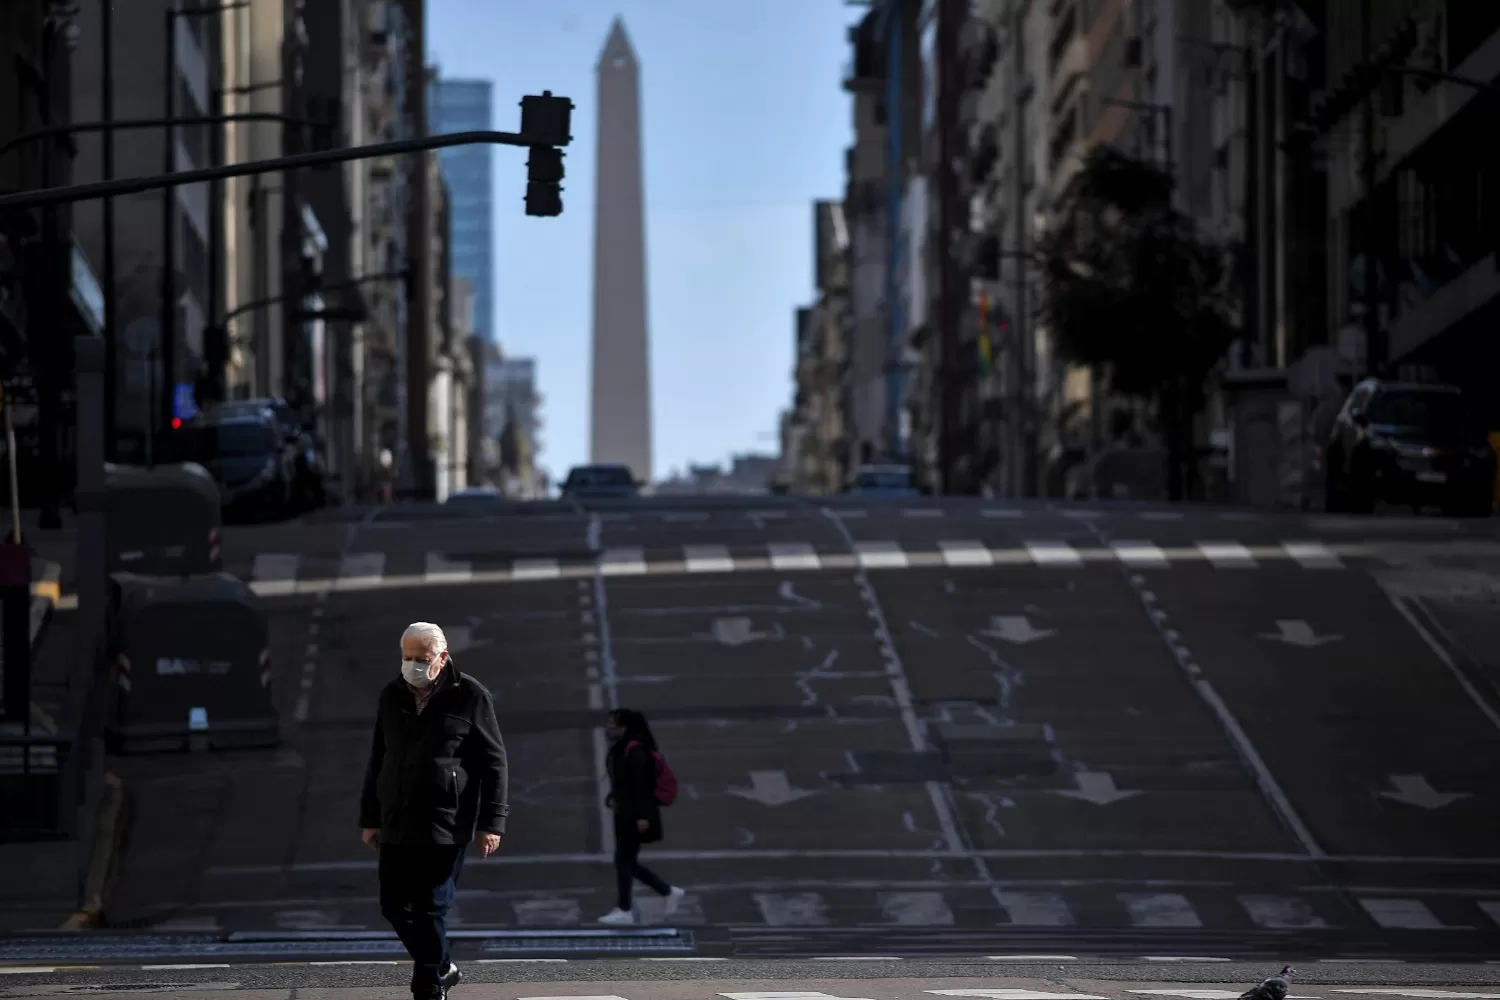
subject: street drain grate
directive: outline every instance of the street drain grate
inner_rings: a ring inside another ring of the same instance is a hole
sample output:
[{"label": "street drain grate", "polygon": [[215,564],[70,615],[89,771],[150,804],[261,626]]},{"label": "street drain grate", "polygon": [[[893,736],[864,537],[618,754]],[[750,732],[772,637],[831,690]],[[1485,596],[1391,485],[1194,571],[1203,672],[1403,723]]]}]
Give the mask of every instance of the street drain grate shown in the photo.
[{"label": "street drain grate", "polygon": [[633,931],[589,931],[540,933],[514,932],[486,937],[482,949],[485,953],[510,953],[519,952],[542,953],[673,953],[694,952],[696,948],[692,932],[672,929]]}]

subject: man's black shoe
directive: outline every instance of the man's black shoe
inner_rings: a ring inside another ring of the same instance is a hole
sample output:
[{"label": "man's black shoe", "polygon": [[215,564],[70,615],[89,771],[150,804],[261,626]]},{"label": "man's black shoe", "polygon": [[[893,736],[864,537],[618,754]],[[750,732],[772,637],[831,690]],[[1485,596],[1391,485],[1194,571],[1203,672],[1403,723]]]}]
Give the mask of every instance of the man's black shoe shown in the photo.
[{"label": "man's black shoe", "polygon": [[456,964],[451,961],[441,975],[441,984],[445,994],[450,990],[457,986],[462,980],[462,974]]}]

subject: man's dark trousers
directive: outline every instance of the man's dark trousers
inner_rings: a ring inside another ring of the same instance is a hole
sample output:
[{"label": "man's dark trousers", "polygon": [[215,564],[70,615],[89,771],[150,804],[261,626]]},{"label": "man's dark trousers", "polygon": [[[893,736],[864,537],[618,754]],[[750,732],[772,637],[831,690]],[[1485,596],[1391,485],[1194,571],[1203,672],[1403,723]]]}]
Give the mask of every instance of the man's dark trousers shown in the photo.
[{"label": "man's dark trousers", "polygon": [[412,994],[419,998],[440,996],[440,976],[451,960],[447,940],[447,912],[454,899],[456,883],[463,866],[465,845],[419,845],[382,845],[379,849],[379,893],[382,914],[392,925],[413,961]]}]

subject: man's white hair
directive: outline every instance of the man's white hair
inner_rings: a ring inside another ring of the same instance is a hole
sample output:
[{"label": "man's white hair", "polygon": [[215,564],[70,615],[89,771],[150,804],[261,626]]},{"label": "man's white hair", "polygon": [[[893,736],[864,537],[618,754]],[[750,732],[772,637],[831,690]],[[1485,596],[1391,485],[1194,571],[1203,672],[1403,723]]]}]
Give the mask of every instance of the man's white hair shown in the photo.
[{"label": "man's white hair", "polygon": [[411,638],[421,639],[434,653],[441,653],[447,649],[447,642],[444,632],[438,625],[427,622],[417,622],[409,625],[403,634],[402,641]]}]

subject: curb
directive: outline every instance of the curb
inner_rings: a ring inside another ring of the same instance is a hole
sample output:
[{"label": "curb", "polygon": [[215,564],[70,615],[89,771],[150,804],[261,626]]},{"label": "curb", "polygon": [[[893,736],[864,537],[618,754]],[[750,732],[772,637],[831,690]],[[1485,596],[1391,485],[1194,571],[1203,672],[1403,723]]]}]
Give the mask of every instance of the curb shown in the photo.
[{"label": "curb", "polygon": [[103,917],[103,901],[121,841],[124,827],[125,797],[123,782],[113,773],[106,773],[103,777],[105,799],[96,818],[94,838],[88,867],[83,887],[81,908],[63,922],[59,929],[67,931],[80,931],[101,926]]}]

